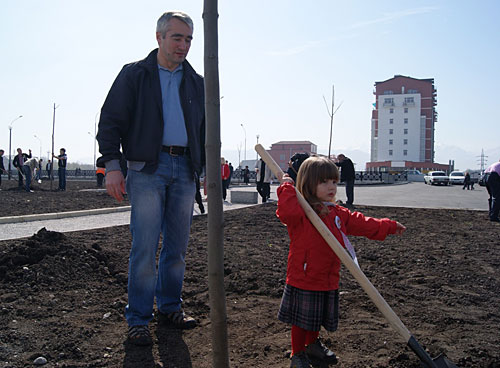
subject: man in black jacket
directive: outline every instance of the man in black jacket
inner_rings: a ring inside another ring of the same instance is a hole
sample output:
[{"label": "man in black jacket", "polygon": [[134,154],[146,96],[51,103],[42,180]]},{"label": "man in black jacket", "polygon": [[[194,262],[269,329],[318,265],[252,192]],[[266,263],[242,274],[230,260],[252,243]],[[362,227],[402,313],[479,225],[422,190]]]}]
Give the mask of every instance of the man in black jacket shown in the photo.
[{"label": "man in black jacket", "polygon": [[[17,148],[17,154],[14,158],[13,161],[13,165],[18,171],[18,187],[20,190],[23,186],[23,180],[26,175],[24,164],[28,159],[33,157],[32,156],[31,149],[29,150],[29,154],[23,153],[21,148]],[[29,192],[30,191],[29,187],[25,189]]]},{"label": "man in black jacket", "polygon": [[343,154],[339,154],[337,157],[338,161],[336,164],[341,170],[341,177],[340,181],[345,182],[346,190],[346,195],[347,199],[346,203],[347,207],[352,207],[354,200],[354,193],[355,171],[354,166],[351,160]]},{"label": "man in black jacket", "polygon": [[[128,338],[131,343],[139,345],[149,345],[153,342],[147,325],[153,316],[153,306],[155,297],[161,323],[180,329],[194,328],[197,321],[185,315],[181,307],[181,293],[185,267],[185,255],[188,242],[197,180],[205,161],[204,152],[205,123],[204,116],[204,82],[185,59],[190,48],[193,31],[193,22],[187,14],[180,12],[166,12],[157,21],[156,37],[159,48],[153,51],[143,60],[125,65],[113,84],[102,108],[97,138],[102,156],[98,159],[97,164],[106,168],[106,187],[109,194],[120,201],[127,192],[131,205],[131,220],[132,246],[129,260],[128,299],[125,315],[129,327]],[[126,183],[120,167],[121,151],[127,161],[128,167]],[[156,272],[156,254],[161,233],[163,241]]]}]

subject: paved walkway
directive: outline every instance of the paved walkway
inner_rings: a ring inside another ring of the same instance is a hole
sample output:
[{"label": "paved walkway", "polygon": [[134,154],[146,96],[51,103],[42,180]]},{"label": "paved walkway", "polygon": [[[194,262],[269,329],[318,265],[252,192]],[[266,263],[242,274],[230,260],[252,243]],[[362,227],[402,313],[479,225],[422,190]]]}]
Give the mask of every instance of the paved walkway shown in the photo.
[{"label": "paved walkway", "polygon": [[[362,205],[385,206],[419,208],[430,208],[488,210],[487,193],[485,188],[477,185],[473,191],[462,190],[462,186],[431,186],[420,183],[409,183],[405,184],[385,185],[361,185],[355,187],[355,204]],[[68,232],[123,225],[128,225],[130,214],[129,207],[114,208],[85,211],[76,211],[63,213],[22,216],[6,218],[0,218],[0,240],[5,240],[31,236],[44,226],[48,230],[63,232]],[[231,191],[256,191],[255,186],[240,187],[234,186],[229,189],[229,201],[231,197]],[[224,207],[225,211],[249,206],[248,205],[225,202]],[[345,202],[345,190],[344,186],[339,186],[337,198]],[[276,191],[276,186],[272,186],[271,193],[271,200],[277,200]],[[197,204],[193,215],[199,215]]]}]

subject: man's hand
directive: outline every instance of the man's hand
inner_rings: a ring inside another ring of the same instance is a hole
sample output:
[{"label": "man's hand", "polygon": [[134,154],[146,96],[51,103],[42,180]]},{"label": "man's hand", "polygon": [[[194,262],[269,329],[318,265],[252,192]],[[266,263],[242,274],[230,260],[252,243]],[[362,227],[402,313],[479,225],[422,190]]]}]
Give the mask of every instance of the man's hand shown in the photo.
[{"label": "man's hand", "polygon": [[125,187],[125,181],[122,172],[118,170],[114,171],[106,172],[106,185],[107,193],[118,201],[120,202],[124,199],[123,194],[127,193],[126,192]]}]

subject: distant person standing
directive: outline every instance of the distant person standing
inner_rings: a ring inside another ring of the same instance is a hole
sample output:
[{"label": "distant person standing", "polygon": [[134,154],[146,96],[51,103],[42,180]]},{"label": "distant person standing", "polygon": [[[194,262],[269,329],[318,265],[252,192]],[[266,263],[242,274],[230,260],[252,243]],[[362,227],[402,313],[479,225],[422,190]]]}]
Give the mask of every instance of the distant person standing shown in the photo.
[{"label": "distant person standing", "polygon": [[53,179],[53,176],[51,170],[52,172],[52,161],[50,160],[49,159],[46,165],[47,176],[49,180]]},{"label": "distant person standing", "polygon": [[30,151],[29,149],[29,154],[23,153],[21,148],[17,148],[17,154],[14,158],[13,161],[13,165],[18,171],[18,187],[20,190],[23,186],[24,172],[24,167],[23,169],[24,164],[28,159],[32,157],[31,149]]},{"label": "distant person standing", "polygon": [[246,185],[249,185],[250,171],[248,167],[249,166],[245,166],[245,168],[243,170],[243,180]]},{"label": "distant person standing", "polygon": [[343,154],[339,154],[337,157],[338,162],[335,163],[341,170],[341,175],[340,181],[345,182],[346,190],[346,195],[347,199],[346,204],[347,207],[352,207],[354,200],[354,193],[355,171],[354,166],[351,160]]},{"label": "distant person standing", "polygon": [[260,195],[262,199],[262,203],[266,203],[270,196],[270,182],[272,174],[271,171],[264,161],[263,162],[262,158],[258,160],[256,166],[257,180],[257,190]]},{"label": "distant person standing", "polygon": [[223,199],[225,202],[227,195],[227,191],[229,184],[228,184],[230,176],[230,171],[229,166],[223,157],[221,159],[221,169],[222,187],[222,191]]},{"label": "distant person standing", "polygon": [[489,200],[489,215],[490,221],[496,222],[500,222],[499,214],[500,212],[500,161],[493,164],[486,169],[485,172],[486,178],[485,176],[486,186],[487,190],[490,197]]},{"label": "distant person standing", "polygon": [[[229,187],[231,183],[232,178],[234,170],[234,168],[230,162],[229,165],[229,169],[230,173],[227,187],[229,188]],[[227,161],[226,162],[227,164]]]},{"label": "distant person standing", "polygon": [[35,179],[39,181],[40,182],[42,178],[42,164],[43,160],[41,157],[38,162],[38,164],[36,170],[36,175]]},{"label": "distant person standing", "polygon": [[1,181],[2,183],[1,174],[8,172],[5,169],[3,160],[4,150],[2,149],[0,149],[0,188],[1,186]]},{"label": "distant person standing", "polygon": [[467,171],[465,175],[463,188],[462,188],[464,191],[466,187],[468,191],[469,190],[470,190],[471,183],[471,179],[469,171]]},{"label": "distant person standing", "polygon": [[53,158],[57,158],[58,160],[58,164],[59,190],[61,191],[65,191],[66,189],[66,173],[67,157],[65,148],[61,148],[60,150],[60,154],[58,156],[54,155],[53,154]]}]

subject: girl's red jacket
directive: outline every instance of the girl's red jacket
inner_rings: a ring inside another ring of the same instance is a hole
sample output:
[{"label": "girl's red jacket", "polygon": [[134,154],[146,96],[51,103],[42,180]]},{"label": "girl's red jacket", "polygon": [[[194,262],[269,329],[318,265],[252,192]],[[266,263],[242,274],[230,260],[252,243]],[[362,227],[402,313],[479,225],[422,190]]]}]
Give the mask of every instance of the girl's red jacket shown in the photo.
[{"label": "girl's red jacket", "polygon": [[[278,208],[276,213],[281,222],[287,226],[290,239],[286,282],[290,285],[305,290],[324,291],[338,289],[339,273],[341,265],[340,260],[320,234],[308,219],[297,198],[294,186],[289,183],[284,183],[278,189]],[[341,234],[335,222],[337,215],[340,220],[342,232],[346,235],[364,236],[370,239],[379,240],[384,240],[388,234],[394,234],[396,230],[396,222],[386,218],[382,219],[367,217],[359,212],[351,212],[346,208],[336,205],[328,206],[329,214],[321,217],[324,222],[339,242],[345,247]]]}]

